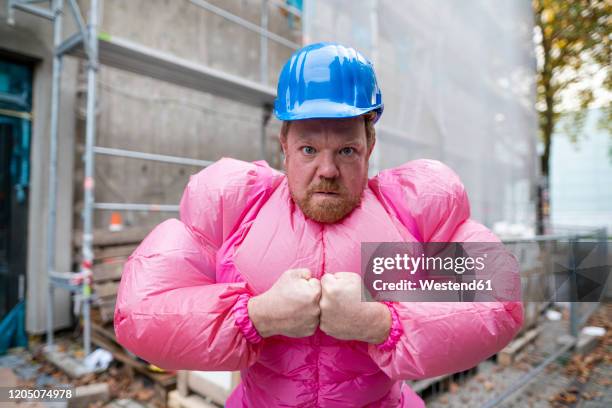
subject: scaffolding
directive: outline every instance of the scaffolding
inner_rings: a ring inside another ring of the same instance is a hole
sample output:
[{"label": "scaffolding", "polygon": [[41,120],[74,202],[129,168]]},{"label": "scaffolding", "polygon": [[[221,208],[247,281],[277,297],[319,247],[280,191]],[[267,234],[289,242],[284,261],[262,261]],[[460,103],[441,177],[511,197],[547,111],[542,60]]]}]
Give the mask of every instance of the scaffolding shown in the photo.
[{"label": "scaffolding", "polygon": [[[262,154],[266,151],[265,140],[265,128],[270,117],[276,91],[267,85],[268,55],[267,41],[270,40],[296,50],[300,45],[268,30],[268,11],[270,5],[280,8],[293,17],[301,18],[301,11],[279,0],[261,0],[261,18],[259,26],[203,0],[189,0],[195,5],[258,34],[260,38],[260,83],[242,78],[123,39],[100,33],[98,25],[100,0],[91,0],[87,24],[76,0],[8,0],[8,24],[14,24],[16,9],[49,20],[53,23],[53,63],[51,104],[49,174],[47,237],[48,306],[47,311],[47,351],[55,351],[53,332],[54,315],[53,310],[55,288],[68,289],[80,303],[83,320],[83,339],[84,357],[91,353],[91,327],[90,310],[92,298],[93,238],[93,213],[97,210],[177,212],[179,206],[142,203],[114,203],[94,202],[95,185],[94,162],[96,155],[103,155],[177,164],[207,166],[209,161],[106,147],[96,146],[96,80],[100,64],[147,76],[167,82],[262,108],[261,133]],[[84,206],[82,212],[83,227],[81,245],[81,264],[78,272],[57,271],[55,267],[55,246],[54,237],[56,226],[57,190],[58,135],[61,77],[63,57],[68,55],[80,57],[87,62],[87,87],[85,149],[83,157],[84,169]],[[76,32],[64,38],[63,31],[65,3],[77,27]],[[36,3],[51,3],[49,8],[40,7]]]}]

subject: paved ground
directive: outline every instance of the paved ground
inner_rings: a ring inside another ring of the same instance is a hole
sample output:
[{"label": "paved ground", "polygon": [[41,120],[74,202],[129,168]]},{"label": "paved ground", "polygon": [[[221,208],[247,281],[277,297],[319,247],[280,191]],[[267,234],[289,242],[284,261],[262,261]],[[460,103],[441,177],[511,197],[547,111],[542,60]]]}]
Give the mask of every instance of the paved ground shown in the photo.
[{"label": "paved ground", "polygon": [[[582,407],[586,408],[605,407],[612,407],[612,331],[612,305],[602,305],[590,320],[589,324],[608,328],[606,336],[601,339],[597,348],[585,355],[566,354],[550,365],[542,372],[498,406],[503,407]],[[535,342],[527,347],[525,351],[511,367],[502,368],[492,360],[484,362],[478,367],[478,374],[465,379],[457,379],[443,392],[434,392],[426,401],[428,407],[435,408],[462,407],[480,407],[500,394],[544,359],[559,349],[558,337],[568,332],[568,320],[550,321],[543,319],[540,324],[541,332]]]},{"label": "paved ground", "polygon": [[[587,324],[606,328],[607,332],[595,349],[585,355],[565,354],[498,406],[503,407],[547,407],[612,408],[612,305],[602,305]],[[493,359],[479,364],[477,373],[458,376],[445,384],[436,386],[426,394],[426,405],[431,408],[470,407],[480,407],[500,394],[559,348],[558,338],[568,332],[567,318],[559,321],[550,321],[544,318],[539,324],[540,335],[510,367],[501,367]],[[115,364],[103,374],[72,381],[35,353],[18,351],[0,357],[0,370],[8,368],[7,374],[14,375],[20,386],[41,387],[46,384],[71,383],[76,386],[99,382],[109,382],[111,398],[108,408],[150,408],[163,406],[163,402],[158,399],[150,385],[142,378],[127,378]],[[66,347],[76,347],[74,342],[69,342]]]},{"label": "paved ground", "polygon": [[[109,392],[108,400],[87,404],[91,408],[107,407],[112,408],[159,408],[165,406],[165,402],[161,400],[154,390],[149,380],[138,375],[131,378],[114,362],[108,370],[99,374],[88,374],[77,380],[71,379],[65,374],[50,364],[42,355],[42,344],[31,343],[30,347],[33,352],[19,349],[13,349],[7,354],[0,357],[0,386],[5,386],[31,388],[39,388],[61,384],[69,384],[75,387],[104,383],[108,384]],[[69,336],[58,336],[55,341],[63,351],[80,350],[80,345]],[[42,408],[67,408],[68,404],[64,402],[40,402],[38,403],[25,403],[18,406]],[[6,406],[0,401],[0,407]]]}]

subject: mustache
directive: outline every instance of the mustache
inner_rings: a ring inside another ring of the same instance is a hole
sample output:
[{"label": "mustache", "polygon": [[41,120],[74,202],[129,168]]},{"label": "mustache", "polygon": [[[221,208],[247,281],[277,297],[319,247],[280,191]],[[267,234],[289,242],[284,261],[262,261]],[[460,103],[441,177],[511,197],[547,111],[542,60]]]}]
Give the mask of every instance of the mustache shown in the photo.
[{"label": "mustache", "polygon": [[345,191],[344,186],[339,183],[336,179],[322,179],[314,185],[308,188],[308,194],[313,194],[317,192],[336,193],[341,193]]}]

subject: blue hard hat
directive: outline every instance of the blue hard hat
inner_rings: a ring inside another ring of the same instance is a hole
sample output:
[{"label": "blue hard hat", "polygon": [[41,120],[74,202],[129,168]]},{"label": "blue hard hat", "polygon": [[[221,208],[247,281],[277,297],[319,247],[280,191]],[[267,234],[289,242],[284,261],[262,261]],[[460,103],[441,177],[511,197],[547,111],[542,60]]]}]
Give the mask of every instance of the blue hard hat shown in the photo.
[{"label": "blue hard hat", "polygon": [[358,116],[374,110],[377,114],[375,121],[379,119],[383,110],[382,95],[377,83],[372,63],[354,49],[335,43],[315,43],[304,47],[294,53],[284,66],[280,75],[274,109],[274,113],[279,120],[287,121],[316,118],[345,118]]}]

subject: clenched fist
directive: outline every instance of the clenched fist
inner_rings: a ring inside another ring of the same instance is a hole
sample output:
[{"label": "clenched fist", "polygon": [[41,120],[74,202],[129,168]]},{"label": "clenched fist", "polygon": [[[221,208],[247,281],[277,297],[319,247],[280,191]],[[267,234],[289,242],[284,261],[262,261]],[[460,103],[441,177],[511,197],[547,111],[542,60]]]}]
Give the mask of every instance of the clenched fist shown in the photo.
[{"label": "clenched fist", "polygon": [[248,307],[249,316],[259,334],[263,337],[267,337],[275,335],[282,335],[290,337],[305,337],[314,334],[319,324],[321,288],[320,282],[317,278],[312,278],[309,269],[293,269],[285,271],[271,288],[264,293],[249,300]]},{"label": "clenched fist", "polygon": [[391,317],[388,308],[383,304],[375,302],[362,302],[361,297],[361,276],[351,272],[338,272],[334,274],[328,273],[322,276],[321,283],[322,293],[320,303],[321,316],[319,326],[322,331],[331,336],[343,340],[357,340],[377,344],[384,342],[388,336],[391,325]]}]

